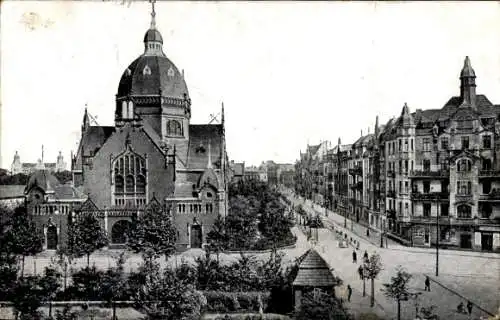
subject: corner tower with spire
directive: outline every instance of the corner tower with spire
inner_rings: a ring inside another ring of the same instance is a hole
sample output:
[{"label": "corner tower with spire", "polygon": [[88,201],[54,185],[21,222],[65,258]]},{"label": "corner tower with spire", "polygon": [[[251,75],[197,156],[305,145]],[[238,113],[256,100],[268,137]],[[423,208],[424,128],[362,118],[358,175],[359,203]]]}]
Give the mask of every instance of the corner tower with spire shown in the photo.
[{"label": "corner tower with spire", "polygon": [[476,84],[475,82],[476,76],[473,68],[472,68],[470,60],[468,56],[466,56],[464,61],[464,65],[461,71],[460,76],[460,95],[462,102],[462,106],[470,107],[475,108],[476,106]]}]

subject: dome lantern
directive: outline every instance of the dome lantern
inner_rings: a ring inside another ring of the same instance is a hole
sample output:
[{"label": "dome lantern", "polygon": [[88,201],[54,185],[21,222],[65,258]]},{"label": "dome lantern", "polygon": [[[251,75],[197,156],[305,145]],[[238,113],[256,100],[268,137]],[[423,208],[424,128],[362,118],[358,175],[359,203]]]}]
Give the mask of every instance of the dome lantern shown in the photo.
[{"label": "dome lantern", "polygon": [[144,37],[145,52],[143,53],[146,55],[159,55],[164,56],[162,45],[163,45],[163,40],[160,32],[156,28],[156,21],[155,17],[156,17],[155,7],[154,5],[156,1],[154,0],[149,0],[152,6],[151,15],[151,22],[150,27],[147,31]]}]

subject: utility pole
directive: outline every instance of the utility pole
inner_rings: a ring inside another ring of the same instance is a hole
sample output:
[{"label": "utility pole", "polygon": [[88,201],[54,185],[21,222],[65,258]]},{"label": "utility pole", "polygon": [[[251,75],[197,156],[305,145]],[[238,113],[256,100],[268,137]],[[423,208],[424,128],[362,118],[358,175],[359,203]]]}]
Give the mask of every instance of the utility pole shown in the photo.
[{"label": "utility pole", "polygon": [[440,205],[439,200],[439,196],[437,193],[436,198],[436,207],[437,205],[436,212],[436,266],[435,275],[438,276],[439,274],[439,239],[440,235],[439,228],[439,209]]}]

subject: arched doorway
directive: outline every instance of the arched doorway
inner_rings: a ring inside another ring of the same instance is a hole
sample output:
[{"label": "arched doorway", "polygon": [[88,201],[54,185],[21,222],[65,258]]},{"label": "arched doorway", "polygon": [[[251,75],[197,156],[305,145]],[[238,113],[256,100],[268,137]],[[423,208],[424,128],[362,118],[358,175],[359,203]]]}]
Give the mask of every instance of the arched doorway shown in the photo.
[{"label": "arched doorway", "polygon": [[191,226],[191,237],[190,241],[191,245],[191,248],[201,248],[202,246],[202,230],[201,225],[197,224],[195,224]]},{"label": "arched doorway", "polygon": [[111,243],[116,244],[124,244],[127,242],[128,232],[131,226],[131,223],[127,220],[118,220],[113,226],[111,230]]},{"label": "arched doorway", "polygon": [[47,227],[46,239],[47,243],[47,250],[55,250],[57,249],[58,239],[57,228],[53,225],[51,225]]}]

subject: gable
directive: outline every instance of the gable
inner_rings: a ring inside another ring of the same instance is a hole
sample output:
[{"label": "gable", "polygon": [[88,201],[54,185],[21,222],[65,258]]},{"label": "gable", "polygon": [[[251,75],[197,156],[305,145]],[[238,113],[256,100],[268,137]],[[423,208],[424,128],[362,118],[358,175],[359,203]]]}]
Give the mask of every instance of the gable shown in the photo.
[{"label": "gable", "polygon": [[223,135],[222,126],[217,124],[215,125],[189,125],[189,143],[187,153],[187,167],[190,169],[202,169],[206,168],[210,160],[214,168],[221,168],[221,152]]}]

